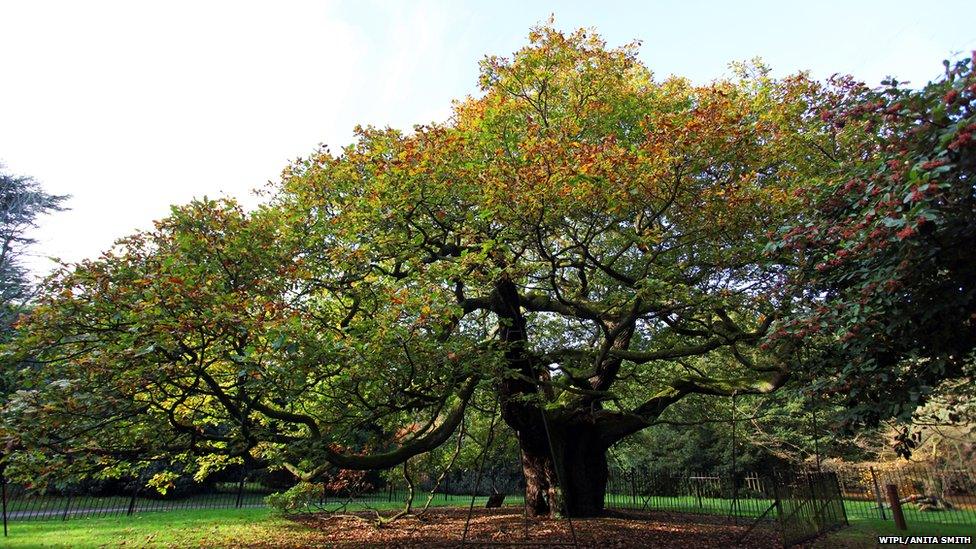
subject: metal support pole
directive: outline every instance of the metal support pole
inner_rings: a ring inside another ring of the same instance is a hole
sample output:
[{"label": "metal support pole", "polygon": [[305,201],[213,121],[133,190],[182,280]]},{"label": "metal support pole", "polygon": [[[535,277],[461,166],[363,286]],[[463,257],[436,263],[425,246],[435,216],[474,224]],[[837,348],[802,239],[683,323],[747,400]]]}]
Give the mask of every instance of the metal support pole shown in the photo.
[{"label": "metal support pole", "polygon": [[519,449],[519,462],[523,485],[524,485],[522,497],[523,501],[523,519],[522,523],[523,527],[523,538],[527,541],[529,540],[528,519],[527,508],[528,504],[527,489],[528,482],[525,473],[525,469],[524,465],[525,461],[525,457],[522,445],[520,431],[516,431],[516,438]]},{"label": "metal support pole", "polygon": [[811,472],[807,471],[805,475],[809,492],[809,501],[813,510],[813,518],[817,529],[817,533],[822,533],[824,524],[819,512],[819,509],[817,503],[817,493]]},{"label": "metal support pole", "polygon": [[695,480],[696,491],[699,508],[702,509],[703,507],[703,502],[702,497],[703,499],[702,488],[702,482],[698,480]]},{"label": "metal support pole", "polygon": [[779,488],[780,475],[774,473],[770,476],[772,483],[772,487],[774,502],[776,508],[778,521],[779,521],[782,529],[783,515],[783,510],[782,501]]},{"label": "metal support pole", "polygon": [[240,508],[242,503],[242,498],[246,477],[246,472],[244,472],[241,477],[239,482],[238,489],[235,506],[236,508]]},{"label": "metal support pole", "polygon": [[819,448],[819,434],[816,415],[816,407],[814,406],[811,410],[812,434],[814,445],[817,473],[821,472],[821,460]]},{"label": "metal support pole", "polygon": [[632,506],[636,506],[637,500],[637,486],[636,488],[637,476],[636,471],[631,470],[630,480],[631,488],[631,494]]},{"label": "metal support pole", "polygon": [[838,499],[840,509],[843,514],[844,524],[849,526],[850,524],[844,503],[843,495],[843,491],[841,487],[839,476],[836,472],[831,473],[836,487]]},{"label": "metal support pole", "polygon": [[473,489],[461,542],[461,547],[465,546],[476,497],[480,486],[488,451],[494,437],[494,429],[499,407],[499,402],[497,394],[489,425],[488,434],[486,438],[485,444],[482,449],[478,466],[475,484]]},{"label": "metal support pole", "polygon": [[[566,502],[563,492],[563,487],[565,483],[562,466],[563,464],[557,461],[555,453],[552,435],[546,414],[544,408],[539,407],[545,434],[547,439],[551,457],[556,474],[556,478],[559,490],[558,493],[561,506],[565,506]],[[578,548],[578,541],[570,510],[566,507],[565,517],[569,526],[574,548]],[[538,381],[536,381],[536,389],[537,393],[542,393],[539,388]]]},{"label": "metal support pole", "polygon": [[62,521],[65,521],[67,518],[72,500],[72,495],[70,491],[69,490],[64,510],[62,516]]},{"label": "metal support pole", "polygon": [[733,390],[732,397],[731,423],[732,433],[731,431],[732,440],[732,470],[731,474],[732,490],[732,500],[730,510],[730,514],[733,516],[734,522],[737,526],[737,515],[735,512],[738,506],[738,488],[736,480],[737,457],[736,418],[736,392]]},{"label": "metal support pole", "polygon": [[878,480],[874,469],[872,465],[869,469],[872,478],[873,484],[874,493],[881,519],[886,520],[886,515],[884,511],[884,505],[878,481]]}]

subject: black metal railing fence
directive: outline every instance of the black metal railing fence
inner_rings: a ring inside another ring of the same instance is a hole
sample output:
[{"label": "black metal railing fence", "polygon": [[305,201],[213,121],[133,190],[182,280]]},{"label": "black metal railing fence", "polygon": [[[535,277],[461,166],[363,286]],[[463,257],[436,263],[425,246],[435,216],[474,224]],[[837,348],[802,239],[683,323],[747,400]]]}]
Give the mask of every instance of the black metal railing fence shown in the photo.
[{"label": "black metal railing fence", "polygon": [[725,472],[668,470],[640,468],[611,468],[607,485],[606,508],[646,511],[661,511],[741,517],[756,517],[763,513],[773,501],[773,496],[764,483],[763,476],[754,472],[742,472],[733,476]]},{"label": "black metal railing fence", "polygon": [[134,483],[129,490],[117,490],[106,493],[71,486],[61,489],[32,489],[22,485],[4,482],[3,508],[6,521],[47,520],[66,520],[70,518],[89,518],[130,515],[144,512],[201,509],[219,509],[257,507],[265,507],[265,497],[275,490],[263,484],[245,478],[235,482],[220,482],[206,484],[188,494],[182,493],[167,495],[159,494],[156,490]]},{"label": "black metal railing fence", "polygon": [[847,513],[854,518],[892,520],[891,503],[887,495],[888,485],[895,485],[900,505],[908,523],[919,522],[928,523],[976,525],[976,470],[959,468],[945,468],[914,464],[905,466],[836,467],[834,471],[838,477]]},{"label": "black metal railing fence", "polygon": [[778,509],[776,514],[784,546],[791,546],[811,540],[827,532],[849,525],[837,476],[834,472],[805,471],[800,474],[776,473],[772,475],[769,485],[774,494],[774,506]]},{"label": "black metal railing fence", "polygon": [[[838,525],[840,518],[893,520],[886,485],[895,485],[907,523],[919,522],[972,525],[976,529],[976,475],[973,471],[916,466],[896,468],[847,467],[821,473],[797,469],[774,472],[687,471],[640,468],[610,468],[604,504],[608,509],[718,515],[743,524],[778,521],[785,538],[801,539]],[[134,480],[108,491],[79,486],[33,490],[3,480],[3,505],[7,522],[132,515],[137,513],[178,510],[252,508],[265,507],[267,495],[285,490],[292,484],[265,472],[253,471],[223,476],[220,482],[189,484],[164,496]],[[524,483],[521,471],[512,467],[488,467],[478,481],[475,470],[454,470],[438,481],[439,472],[413,472],[415,504],[423,504],[432,490],[434,506],[468,506],[472,496],[485,499],[492,494],[504,494],[506,504],[521,505]],[[323,485],[313,510],[352,511],[363,509],[392,509],[402,506],[407,494],[406,483],[398,470],[363,472],[356,482]]]}]

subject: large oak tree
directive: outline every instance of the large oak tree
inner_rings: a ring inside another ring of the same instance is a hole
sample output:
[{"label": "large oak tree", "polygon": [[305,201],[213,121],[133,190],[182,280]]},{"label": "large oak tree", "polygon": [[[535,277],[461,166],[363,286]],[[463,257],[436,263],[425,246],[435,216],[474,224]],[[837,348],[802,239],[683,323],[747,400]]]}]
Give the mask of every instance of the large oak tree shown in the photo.
[{"label": "large oak tree", "polygon": [[761,66],[738,66],[735,78],[699,85],[674,77],[658,81],[637,59],[635,46],[612,49],[584,30],[566,35],[546,26],[531,31],[531,43],[509,59],[490,57],[481,62],[481,96],[458,102],[450,121],[404,132],[367,128],[338,155],[323,149],[290,165],[268,204],[250,214],[228,201],[199,201],[175,210],[152,231],[131,236],[101,258],[65,268],[50,279],[15,351],[27,385],[6,408],[7,436],[67,467],[95,469],[126,459],[195,454],[211,465],[229,457],[276,463],[311,481],[331,468],[370,469],[391,467],[448,441],[474,399],[497,408],[521,444],[527,499],[534,514],[554,513],[558,487],[564,512],[577,516],[601,513],[607,476],[607,448],[651,424],[668,406],[691,394],[722,395],[770,392],[786,382],[792,357],[789,340],[759,348],[791,301],[785,275],[791,265],[764,249],[767,234],[796,217],[795,189],[832,162],[831,151],[841,146],[819,115],[821,87],[803,76],[774,80]]}]

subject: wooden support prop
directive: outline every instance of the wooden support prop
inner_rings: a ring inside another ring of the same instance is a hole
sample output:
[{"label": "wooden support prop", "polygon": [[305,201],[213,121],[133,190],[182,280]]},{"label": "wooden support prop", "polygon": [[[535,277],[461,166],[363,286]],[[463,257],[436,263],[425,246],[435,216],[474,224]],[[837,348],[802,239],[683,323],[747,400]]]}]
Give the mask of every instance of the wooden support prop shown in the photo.
[{"label": "wooden support prop", "polygon": [[907,530],[907,523],[906,523],[896,485],[892,484],[887,484],[886,487],[887,496],[891,507],[892,513],[896,526],[900,530]]},{"label": "wooden support prop", "polygon": [[505,494],[496,493],[490,495],[486,503],[485,508],[497,508],[501,507],[505,498]]}]

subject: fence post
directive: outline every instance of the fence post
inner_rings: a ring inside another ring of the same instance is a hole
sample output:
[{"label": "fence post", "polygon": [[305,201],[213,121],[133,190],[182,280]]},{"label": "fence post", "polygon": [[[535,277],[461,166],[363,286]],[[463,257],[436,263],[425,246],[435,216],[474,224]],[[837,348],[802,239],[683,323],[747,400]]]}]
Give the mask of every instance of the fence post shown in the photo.
[{"label": "fence post", "polygon": [[907,525],[904,516],[896,484],[888,484],[886,486],[887,494],[896,526],[900,530],[907,530]]},{"label": "fence post", "polygon": [[70,507],[70,506],[72,499],[72,494],[69,490],[67,498],[66,503],[62,517],[62,521],[65,521],[67,518]]},{"label": "fence post", "polygon": [[770,475],[774,500],[777,516],[777,520],[780,526],[780,530],[785,533],[784,515],[782,502],[779,485],[781,477],[780,473],[773,471]]},{"label": "fence post", "polygon": [[140,488],[142,475],[141,473],[137,478],[130,500],[127,510],[126,515],[130,517],[133,513],[135,505],[138,492]]},{"label": "fence post", "polygon": [[247,477],[247,473],[246,471],[242,473],[241,478],[239,482],[236,500],[235,507],[240,509],[242,502],[242,496],[245,483]]},{"label": "fence post", "polygon": [[632,506],[636,506],[637,500],[637,490],[636,486],[637,474],[638,474],[636,469],[632,468],[630,472],[630,478],[632,502]]},{"label": "fence post", "polygon": [[879,512],[882,520],[887,520],[884,510],[884,505],[880,489],[875,471],[873,466],[869,467],[872,479],[875,497],[878,507]]},{"label": "fence post", "polygon": [[6,478],[4,472],[5,467],[0,466],[0,490],[2,490],[2,515],[3,521],[4,537],[7,537],[8,533],[7,499],[6,482]]}]

